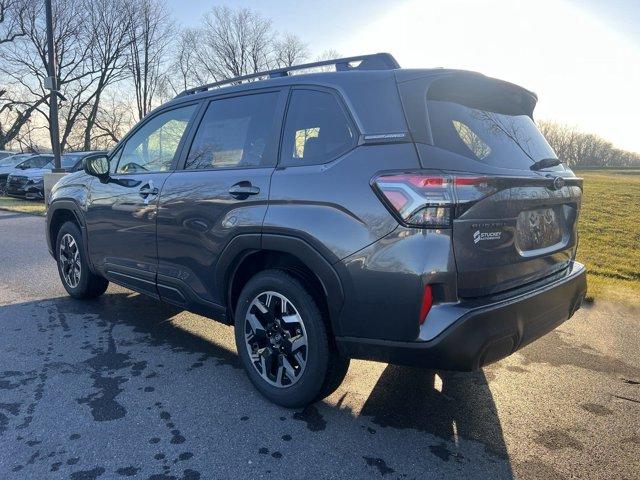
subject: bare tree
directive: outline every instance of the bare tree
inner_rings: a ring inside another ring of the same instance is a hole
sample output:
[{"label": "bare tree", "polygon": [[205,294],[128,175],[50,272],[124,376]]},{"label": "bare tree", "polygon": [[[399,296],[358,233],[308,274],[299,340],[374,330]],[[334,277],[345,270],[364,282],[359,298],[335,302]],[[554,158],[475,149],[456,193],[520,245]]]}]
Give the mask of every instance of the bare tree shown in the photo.
[{"label": "bare tree", "polygon": [[[317,62],[339,58],[342,56],[337,50],[333,49],[329,49],[323,51],[317,56],[315,61]],[[336,69],[332,66],[325,66],[320,68],[320,71],[333,71]]]},{"label": "bare tree", "polygon": [[244,75],[268,69],[272,62],[272,47],[274,35],[272,28],[271,20],[265,18],[258,13],[246,8],[234,10],[228,7],[216,7],[203,17],[203,26],[200,31],[199,46],[197,53],[201,72],[200,79],[205,80],[220,80]]},{"label": "bare tree", "polygon": [[167,80],[175,95],[189,88],[206,82],[206,80],[199,77],[197,65],[197,53],[199,34],[198,29],[187,28],[180,31],[173,54],[173,60],[170,67],[171,75],[169,75]]},{"label": "bare tree", "polygon": [[[15,82],[11,82],[11,78],[4,75],[0,82],[0,149],[4,149],[10,143],[18,138],[20,131],[28,122],[31,116],[39,105],[34,102],[25,101],[24,94],[20,88],[16,88]],[[4,60],[5,49],[8,45],[26,34],[26,26],[25,19],[27,7],[27,0],[0,0],[0,62]]]},{"label": "bare tree", "polygon": [[46,138],[48,127],[44,124],[37,124],[33,117],[31,117],[20,130],[13,140],[12,143],[15,149],[25,152],[37,152],[47,150],[41,145],[42,137]]},{"label": "bare tree", "polygon": [[11,42],[20,37],[26,35],[26,27],[24,19],[28,6],[28,0],[0,0],[0,45]]},{"label": "bare tree", "polygon": [[115,90],[110,92],[101,103],[92,132],[91,143],[94,148],[109,149],[122,138],[131,127],[133,123],[133,117],[130,109],[128,105],[129,101],[126,97],[122,98],[121,92]]},{"label": "bare tree", "polygon": [[32,117],[43,104],[46,100],[42,97],[37,99],[30,98],[29,94],[24,89],[14,85],[2,85],[2,98],[0,98],[0,149],[4,149],[14,141],[20,143],[21,130],[26,127]]},{"label": "bare tree", "polygon": [[189,71],[172,69],[180,74],[181,88],[242,76],[274,68],[291,66],[301,62],[308,57],[308,46],[295,34],[286,34],[280,37],[273,29],[271,20],[250,9],[244,8],[215,7],[204,16],[201,27],[185,33],[180,40],[178,49],[178,58],[182,59],[186,55],[190,61]]},{"label": "bare tree", "polygon": [[91,148],[91,136],[100,108],[100,103],[103,92],[110,85],[123,79],[128,73],[126,66],[127,55],[129,51],[131,39],[129,35],[132,22],[132,13],[131,2],[127,0],[85,0],[85,6],[87,35],[92,46],[90,60],[92,67],[96,72],[95,84],[89,111],[84,115],[85,123],[82,149],[87,150]]},{"label": "bare tree", "polygon": [[[60,0],[54,3],[54,45],[58,66],[58,86],[63,96],[57,100],[60,102],[61,132],[61,149],[65,149],[78,119],[84,110],[93,100],[91,87],[94,82],[96,71],[90,60],[95,38],[87,38],[84,19],[84,0]],[[48,121],[48,108],[42,108],[50,102],[43,82],[48,74],[48,64],[46,34],[43,4],[31,0],[25,13],[26,34],[3,49],[0,70],[16,86],[25,94],[21,99]]]},{"label": "bare tree", "polygon": [[174,31],[174,26],[167,11],[165,4],[159,0],[134,0],[132,16],[134,20],[131,24],[129,30],[130,45],[129,60],[129,67],[135,92],[138,119],[142,119],[153,107],[154,102],[165,87],[167,56]]},{"label": "bare tree", "polygon": [[537,123],[541,131],[560,159],[564,161],[571,167],[617,167],[640,166],[640,153],[625,151],[614,147],[612,143],[594,134],[579,132],[575,127],[548,121],[542,121]]},{"label": "bare tree", "polygon": [[290,67],[294,65],[302,63],[308,56],[308,51],[307,44],[300,39],[296,34],[287,34],[281,39],[275,41],[274,48],[274,59],[276,67]]}]

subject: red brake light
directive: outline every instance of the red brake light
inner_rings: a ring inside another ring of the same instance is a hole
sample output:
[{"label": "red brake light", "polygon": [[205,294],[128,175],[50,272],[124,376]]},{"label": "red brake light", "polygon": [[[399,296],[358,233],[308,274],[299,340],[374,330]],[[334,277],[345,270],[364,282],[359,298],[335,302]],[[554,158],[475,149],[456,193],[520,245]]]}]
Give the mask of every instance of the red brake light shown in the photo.
[{"label": "red brake light", "polygon": [[426,319],[432,305],[432,291],[430,285],[426,285],[424,290],[419,320],[419,324],[422,325]]},{"label": "red brake light", "polygon": [[403,222],[411,226],[427,228],[436,228],[449,227],[455,215],[456,207],[462,204],[475,201],[496,191],[487,177],[473,176],[454,176],[423,171],[415,172],[384,174],[375,177],[373,183],[374,187],[386,202],[401,218]]}]

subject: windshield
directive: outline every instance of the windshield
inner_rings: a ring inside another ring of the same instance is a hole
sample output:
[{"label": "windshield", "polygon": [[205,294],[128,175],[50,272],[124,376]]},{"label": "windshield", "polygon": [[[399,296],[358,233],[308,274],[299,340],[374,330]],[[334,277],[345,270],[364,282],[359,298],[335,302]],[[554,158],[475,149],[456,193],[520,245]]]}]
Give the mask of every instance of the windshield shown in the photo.
[{"label": "windshield", "polygon": [[[533,163],[542,159],[558,158],[529,116],[524,114],[507,114],[473,108],[454,102],[435,100],[429,100],[427,103],[434,142],[436,146],[486,164],[498,167],[514,169],[529,169]],[[545,169],[564,170],[562,165]]]}]

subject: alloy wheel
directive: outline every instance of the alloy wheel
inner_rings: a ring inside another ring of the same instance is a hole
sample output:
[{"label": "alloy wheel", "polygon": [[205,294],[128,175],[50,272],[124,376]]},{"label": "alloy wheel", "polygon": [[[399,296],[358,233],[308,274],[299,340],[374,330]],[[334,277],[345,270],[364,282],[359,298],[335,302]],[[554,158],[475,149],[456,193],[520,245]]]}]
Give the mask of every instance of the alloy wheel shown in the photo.
[{"label": "alloy wheel", "polygon": [[306,367],[308,350],[306,331],[302,317],[292,302],[282,294],[270,290],[257,295],[250,304],[245,317],[245,340],[248,353],[253,367],[263,379],[273,386],[281,388],[286,388],[296,383],[301,377]]},{"label": "alloy wheel", "polygon": [[77,243],[71,234],[67,233],[62,237],[59,248],[59,260],[63,278],[66,284],[71,288],[75,288],[80,284],[81,270],[81,262],[78,245]]}]

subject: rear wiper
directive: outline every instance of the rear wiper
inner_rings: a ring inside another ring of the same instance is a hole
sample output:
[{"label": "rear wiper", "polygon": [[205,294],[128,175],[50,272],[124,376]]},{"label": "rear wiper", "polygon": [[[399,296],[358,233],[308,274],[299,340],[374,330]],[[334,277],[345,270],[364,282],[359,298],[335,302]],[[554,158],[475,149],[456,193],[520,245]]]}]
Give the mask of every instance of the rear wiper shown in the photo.
[{"label": "rear wiper", "polygon": [[531,170],[536,171],[546,168],[553,167],[561,164],[563,162],[557,158],[547,158],[536,161],[530,167]]}]

